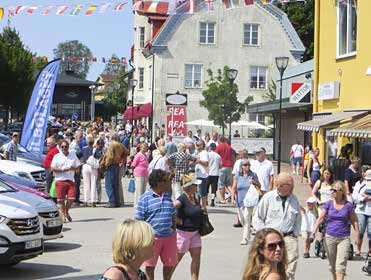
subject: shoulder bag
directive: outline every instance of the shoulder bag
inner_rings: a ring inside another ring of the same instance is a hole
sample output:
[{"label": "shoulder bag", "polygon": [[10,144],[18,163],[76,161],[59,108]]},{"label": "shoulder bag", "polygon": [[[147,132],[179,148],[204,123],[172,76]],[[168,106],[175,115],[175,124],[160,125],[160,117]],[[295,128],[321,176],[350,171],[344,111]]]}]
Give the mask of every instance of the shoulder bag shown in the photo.
[{"label": "shoulder bag", "polygon": [[91,168],[95,169],[99,169],[99,159],[95,158],[94,155],[90,155],[86,162],[86,165],[87,163],[90,167],[91,165]]},{"label": "shoulder bag", "polygon": [[[198,231],[200,235],[201,236],[205,236],[213,232],[214,230],[214,228],[211,223],[209,219],[208,215],[205,211],[201,210],[200,226],[199,227]],[[198,204],[200,204],[200,200],[198,200]]]}]

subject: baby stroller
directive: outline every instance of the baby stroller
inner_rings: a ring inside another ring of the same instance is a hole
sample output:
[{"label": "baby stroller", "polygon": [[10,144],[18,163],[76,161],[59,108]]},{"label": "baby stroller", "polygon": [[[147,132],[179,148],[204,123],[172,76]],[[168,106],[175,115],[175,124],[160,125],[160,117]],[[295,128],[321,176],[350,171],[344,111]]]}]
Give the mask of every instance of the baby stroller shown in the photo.
[{"label": "baby stroller", "polygon": [[133,175],[133,171],[131,166],[132,160],[132,158],[128,158],[127,162],[126,163],[126,170],[124,176],[129,177],[127,178],[131,178],[135,177]]}]

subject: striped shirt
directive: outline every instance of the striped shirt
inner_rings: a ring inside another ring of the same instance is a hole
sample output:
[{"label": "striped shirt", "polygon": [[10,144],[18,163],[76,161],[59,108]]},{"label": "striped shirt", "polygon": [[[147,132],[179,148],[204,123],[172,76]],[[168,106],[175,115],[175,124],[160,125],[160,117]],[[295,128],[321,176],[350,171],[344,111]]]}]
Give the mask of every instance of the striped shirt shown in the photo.
[{"label": "striped shirt", "polygon": [[135,217],[136,220],[142,220],[148,222],[152,227],[155,233],[155,237],[168,237],[174,233],[173,224],[173,218],[176,214],[176,211],[173,205],[170,194],[164,192],[161,197],[150,189],[141,196],[137,205]]}]

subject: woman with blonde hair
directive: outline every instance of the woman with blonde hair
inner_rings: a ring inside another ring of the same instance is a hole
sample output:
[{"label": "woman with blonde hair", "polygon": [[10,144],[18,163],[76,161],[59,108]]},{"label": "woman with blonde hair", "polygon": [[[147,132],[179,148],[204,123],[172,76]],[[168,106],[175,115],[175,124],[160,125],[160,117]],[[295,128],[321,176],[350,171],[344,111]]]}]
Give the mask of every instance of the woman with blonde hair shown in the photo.
[{"label": "woman with blonde hair", "polygon": [[151,226],[147,223],[143,221],[137,221],[129,219],[117,226],[114,235],[112,247],[113,251],[113,260],[115,265],[108,268],[104,273],[100,280],[147,280],[146,276],[140,269],[140,267],[144,261],[149,259],[153,256],[154,234]]},{"label": "woman with blonde hair", "polygon": [[257,232],[250,250],[248,259],[243,276],[243,280],[286,280],[287,278],[286,274],[287,264],[287,253],[282,234],[278,231],[272,228],[265,228]]}]

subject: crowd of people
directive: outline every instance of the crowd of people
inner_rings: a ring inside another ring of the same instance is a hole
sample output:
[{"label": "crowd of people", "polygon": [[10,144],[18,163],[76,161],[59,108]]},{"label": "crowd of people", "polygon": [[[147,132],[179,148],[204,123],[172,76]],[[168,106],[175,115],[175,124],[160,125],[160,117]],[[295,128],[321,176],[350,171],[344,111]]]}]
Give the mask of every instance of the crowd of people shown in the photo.
[{"label": "crowd of people", "polygon": [[[293,175],[286,173],[277,174],[275,180],[273,163],[267,159],[264,147],[252,152],[255,156],[251,157],[246,149],[235,151],[228,139],[215,133],[202,135],[200,130],[193,134],[191,130],[181,141],[174,142],[172,136],[160,132],[153,143],[149,142],[148,131],[144,126],[119,125],[110,131],[102,122],[73,127],[65,126],[47,137],[48,152],[45,161],[48,177],[48,189],[55,183],[57,201],[65,221],[73,221],[69,211],[73,203],[96,207],[101,201],[101,179],[104,179],[108,202],[104,207],[112,208],[124,205],[122,178],[125,174],[134,177],[134,206],[136,210],[134,220],[126,221],[117,228],[113,247],[115,265],[105,272],[102,279],[116,279],[113,275],[122,275],[120,279],[154,279],[154,272],[159,256],[163,264],[163,279],[170,279],[176,267],[186,253],[191,253],[191,279],[198,279],[202,254],[202,242],[199,230],[209,207],[231,204],[236,206],[236,222],[233,226],[242,228],[241,245],[251,245],[249,257],[242,279],[294,279],[299,257],[298,239],[301,234],[304,240],[304,258],[310,258],[311,241],[315,240],[315,255],[318,255],[318,248],[322,246],[326,252],[333,280],[344,279],[350,244],[351,225],[355,233],[356,256],[360,254],[362,238],[366,230],[371,239],[371,225],[368,218],[371,214],[371,172],[367,166],[360,167],[360,160],[345,153],[346,148],[342,149],[342,156],[332,160],[332,167],[324,167],[319,160],[319,149],[303,148],[298,141],[292,148]],[[312,194],[307,200],[305,207],[300,205],[294,193],[294,174],[307,174]],[[78,192],[81,177],[83,189],[82,203]],[[146,267],[144,272],[139,270],[142,264]],[[136,238],[131,237],[134,230]]]}]

